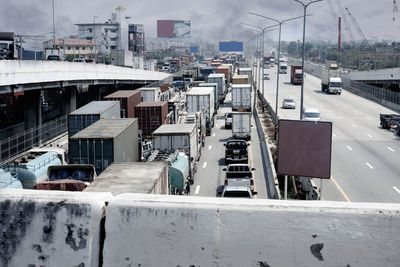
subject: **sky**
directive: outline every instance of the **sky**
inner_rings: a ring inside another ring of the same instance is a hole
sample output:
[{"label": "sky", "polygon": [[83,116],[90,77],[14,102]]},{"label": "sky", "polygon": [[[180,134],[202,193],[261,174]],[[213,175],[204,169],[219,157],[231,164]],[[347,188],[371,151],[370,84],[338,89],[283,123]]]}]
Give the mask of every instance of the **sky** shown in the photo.
[{"label": "sky", "polygon": [[[119,0],[115,1],[105,0],[55,0],[55,9],[56,37],[61,38],[71,35],[77,35],[77,28],[74,24],[80,22],[92,22],[95,15],[97,22],[103,22],[110,18],[116,7],[120,5],[126,8],[125,15],[131,17],[130,22],[144,25],[146,37],[156,37],[157,19],[191,20],[191,26],[192,36],[213,43],[232,40],[247,41],[256,34],[241,22],[264,27],[270,26],[277,23],[264,18],[248,14],[252,12],[280,20],[286,19],[303,15],[304,10],[302,6],[293,0],[134,0]],[[312,16],[307,17],[306,28],[306,40],[315,40],[336,41],[338,37],[338,17],[342,16],[342,41],[354,41],[361,40],[360,34],[356,31],[354,25],[345,8],[347,7],[358,23],[361,29],[368,40],[400,40],[400,17],[398,13],[393,13],[393,0],[325,0],[311,4],[306,11]],[[36,35],[44,35],[51,39],[52,23],[52,7],[51,0],[1,0],[0,17],[0,31],[12,31],[17,34]],[[282,40],[302,40],[302,18],[283,24],[282,29]],[[267,33],[266,38],[277,39],[279,31],[275,30]],[[301,0],[306,3],[311,0]]]}]

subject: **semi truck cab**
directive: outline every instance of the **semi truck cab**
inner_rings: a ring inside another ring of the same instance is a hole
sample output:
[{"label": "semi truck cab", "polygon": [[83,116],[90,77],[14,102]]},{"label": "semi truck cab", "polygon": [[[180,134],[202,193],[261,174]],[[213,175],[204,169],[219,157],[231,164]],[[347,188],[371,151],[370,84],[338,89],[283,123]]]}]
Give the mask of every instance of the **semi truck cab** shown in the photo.
[{"label": "semi truck cab", "polygon": [[340,77],[330,77],[329,81],[328,90],[327,89],[328,93],[330,93],[339,94],[340,96],[342,89],[342,81]]}]

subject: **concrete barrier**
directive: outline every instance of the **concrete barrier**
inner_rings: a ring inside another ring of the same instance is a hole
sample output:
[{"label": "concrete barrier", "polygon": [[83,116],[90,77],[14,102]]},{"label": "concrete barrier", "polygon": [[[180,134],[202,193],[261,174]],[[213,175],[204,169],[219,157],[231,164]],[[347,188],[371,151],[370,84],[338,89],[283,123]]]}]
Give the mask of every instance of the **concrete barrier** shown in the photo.
[{"label": "concrete barrier", "polygon": [[287,201],[252,199],[254,200],[238,199],[189,197],[124,194],[113,199],[107,207],[106,236],[104,247],[104,266],[286,266],[398,266],[400,261],[400,204],[375,204],[315,201]]},{"label": "concrete barrier", "polygon": [[0,266],[98,266],[101,253],[101,221],[105,214],[105,205],[104,198],[109,197],[109,193],[69,193],[57,191],[15,190],[2,189],[0,193]]}]

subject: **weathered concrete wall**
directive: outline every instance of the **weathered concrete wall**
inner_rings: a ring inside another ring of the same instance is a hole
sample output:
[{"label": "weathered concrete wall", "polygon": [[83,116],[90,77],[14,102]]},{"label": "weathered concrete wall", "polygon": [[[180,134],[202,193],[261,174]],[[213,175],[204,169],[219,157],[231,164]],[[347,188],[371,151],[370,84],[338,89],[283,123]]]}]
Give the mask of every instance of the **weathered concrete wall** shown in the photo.
[{"label": "weathered concrete wall", "polygon": [[135,80],[156,81],[164,79],[172,75],[166,73],[142,70],[103,64],[93,64],[70,62],[44,61],[29,61],[7,60],[2,60],[0,63],[0,86],[19,84],[65,81],[94,80]]},{"label": "weathered concrete wall", "polygon": [[145,195],[124,194],[113,199],[107,208],[106,235],[104,251],[104,266],[283,266],[399,266],[400,258],[400,204],[363,204],[335,202],[303,202],[268,200],[253,200]]},{"label": "weathered concrete wall", "polygon": [[90,266],[99,266],[101,221],[105,212],[104,198],[109,197],[109,193],[67,193],[56,191],[12,190],[0,190],[0,266]]}]

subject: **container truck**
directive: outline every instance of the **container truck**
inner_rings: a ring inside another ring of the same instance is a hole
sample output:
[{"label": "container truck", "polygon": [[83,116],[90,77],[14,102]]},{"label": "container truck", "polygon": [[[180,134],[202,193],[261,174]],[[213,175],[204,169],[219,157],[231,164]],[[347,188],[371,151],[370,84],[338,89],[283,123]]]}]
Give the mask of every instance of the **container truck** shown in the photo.
[{"label": "container truck", "polygon": [[342,81],[340,75],[340,71],[338,68],[337,64],[330,64],[328,68],[323,70],[322,72],[321,83],[321,90],[328,93],[341,94],[342,88]]},{"label": "container truck", "polygon": [[101,119],[113,119],[120,118],[120,101],[92,101],[86,105],[74,111],[68,115],[68,136],[71,137],[77,133]]},{"label": "container truck", "polygon": [[300,65],[291,65],[291,74],[290,79],[291,77],[291,83],[294,85],[301,84],[302,82],[302,66]]},{"label": "container truck", "polygon": [[161,89],[158,87],[150,87],[146,88],[142,88],[138,89],[141,93],[142,102],[156,102],[160,101],[161,93]]},{"label": "container truck", "polygon": [[172,124],[168,125],[163,125],[158,128],[153,134],[153,148],[165,153],[169,152],[170,153],[174,152],[178,150],[185,153],[189,158],[189,174],[191,183],[193,183],[196,164],[195,162],[199,160],[201,154],[199,150],[195,124]]},{"label": "container truck", "polygon": [[207,78],[206,82],[209,83],[217,83],[218,85],[218,100],[221,105],[224,101],[226,96],[227,90],[225,80],[225,75],[223,74],[210,74]]},{"label": "container truck", "polygon": [[233,138],[244,139],[251,140],[251,113],[249,112],[232,112],[232,134]]},{"label": "container truck", "polygon": [[206,134],[211,136],[211,130],[214,125],[214,87],[193,87],[186,95],[186,100],[187,112],[198,112],[204,110],[206,118]]},{"label": "container truck", "polygon": [[200,151],[202,147],[203,147],[205,143],[206,129],[206,120],[205,111],[203,110],[198,112],[192,113],[183,112],[179,118],[178,124],[194,124],[196,125],[197,133],[197,137],[199,149],[198,150]]},{"label": "container truck", "polygon": [[230,83],[231,79],[230,70],[228,66],[218,66],[217,69],[217,73],[224,74],[225,74],[226,82],[226,83]]},{"label": "container truck", "polygon": [[232,78],[232,85],[237,84],[249,84],[249,82],[248,75],[239,75],[235,74]]},{"label": "container truck", "polygon": [[248,68],[244,67],[244,68],[242,67],[238,69],[238,74],[241,75],[246,75],[248,76],[249,84],[252,84],[253,83],[252,74],[252,69],[247,67]]},{"label": "container truck", "polygon": [[111,192],[112,196],[116,196],[125,193],[157,194],[168,194],[168,167],[166,162],[161,161],[159,162],[134,162],[114,163],[112,164],[96,178],[94,182],[87,186],[84,192]]},{"label": "container truck", "polygon": [[120,103],[120,117],[123,118],[135,118],[134,110],[135,106],[141,102],[141,92],[137,90],[120,90],[118,91],[113,93],[105,97],[104,99],[108,101],[119,101]]},{"label": "container truck", "polygon": [[18,59],[18,53],[16,48],[16,44],[15,37],[13,32],[0,32],[0,60],[7,60]]},{"label": "container truck", "polygon": [[150,137],[154,130],[155,130],[162,125],[166,123],[167,116],[169,112],[168,111],[168,102],[166,101],[164,102],[143,102],[136,105],[135,110],[135,115],[138,119],[139,130],[141,130],[144,138]]},{"label": "container truck", "polygon": [[231,108],[232,106],[232,111],[237,111],[244,112],[242,111],[251,112],[251,85],[249,84],[235,84],[233,85],[232,86],[232,101]]},{"label": "container truck", "polygon": [[214,113],[216,113],[219,107],[218,94],[218,83],[203,83],[205,82],[198,84],[198,87],[214,87],[214,104],[215,102],[214,109]]},{"label": "container truck", "polygon": [[288,66],[286,62],[285,63],[284,61],[280,63],[279,66],[279,73],[282,74],[287,74],[287,70]]},{"label": "container truck", "polygon": [[69,164],[91,164],[95,166],[96,172],[97,174],[101,174],[111,163],[118,162],[137,162],[140,158],[139,153],[138,130],[138,119],[128,118],[124,119],[104,119],[100,120],[73,136],[69,138]]}]

